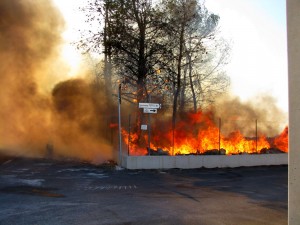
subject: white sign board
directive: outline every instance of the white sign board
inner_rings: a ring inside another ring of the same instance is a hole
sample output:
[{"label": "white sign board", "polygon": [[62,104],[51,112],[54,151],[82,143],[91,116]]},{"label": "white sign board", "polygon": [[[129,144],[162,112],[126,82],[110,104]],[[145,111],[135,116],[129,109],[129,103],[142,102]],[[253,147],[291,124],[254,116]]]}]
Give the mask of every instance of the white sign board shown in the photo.
[{"label": "white sign board", "polygon": [[147,125],[142,124],[141,126],[141,130],[147,130]]},{"label": "white sign board", "polygon": [[156,109],[161,108],[161,104],[157,103],[139,103],[139,108],[147,108]]},{"label": "white sign board", "polygon": [[149,108],[144,108],[143,111],[145,113],[157,113],[157,109]]}]

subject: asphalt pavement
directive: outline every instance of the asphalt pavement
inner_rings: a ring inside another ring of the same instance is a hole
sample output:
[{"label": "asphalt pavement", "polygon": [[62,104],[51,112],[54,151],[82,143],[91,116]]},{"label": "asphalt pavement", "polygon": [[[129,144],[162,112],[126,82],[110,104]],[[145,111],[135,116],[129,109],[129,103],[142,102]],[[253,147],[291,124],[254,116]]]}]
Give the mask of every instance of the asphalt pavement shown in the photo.
[{"label": "asphalt pavement", "polygon": [[71,225],[125,224],[164,224],[231,225],[283,225],[288,224],[288,166],[275,166],[207,169],[203,168],[190,170],[173,169],[169,170],[126,170],[109,164],[97,166],[86,163],[67,160],[59,161],[40,159],[28,159],[16,158],[1,162],[0,169],[0,225]]}]

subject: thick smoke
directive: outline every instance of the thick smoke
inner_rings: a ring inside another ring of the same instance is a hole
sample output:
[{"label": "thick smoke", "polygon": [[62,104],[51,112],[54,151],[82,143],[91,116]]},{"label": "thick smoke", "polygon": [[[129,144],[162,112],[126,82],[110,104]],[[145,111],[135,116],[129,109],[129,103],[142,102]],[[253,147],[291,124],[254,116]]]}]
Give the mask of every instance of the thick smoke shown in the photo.
[{"label": "thick smoke", "polygon": [[[61,41],[60,35],[63,30],[64,24],[60,15],[49,0],[0,0],[0,59],[1,63],[0,72],[1,79],[0,84],[1,95],[0,100],[0,154],[35,157],[43,157],[48,154],[57,157],[69,157],[96,162],[100,162],[113,157],[112,148],[105,139],[108,132],[106,98],[103,93],[92,88],[88,82],[81,79],[63,80],[64,74],[64,68],[60,67],[57,58]],[[284,114],[277,108],[274,99],[270,97],[259,97],[253,102],[241,102],[238,98],[226,96],[216,102],[214,109],[204,116],[214,118],[215,126],[218,127],[218,117],[222,120],[221,131],[224,135],[239,129],[245,136],[251,137],[255,136],[257,119],[257,130],[259,134],[264,134],[268,136],[278,135],[284,128],[286,119]],[[170,134],[169,126],[163,126],[171,119],[167,117],[160,117],[163,121],[152,119],[153,131],[159,130],[164,133],[158,136],[157,142],[164,144],[168,138],[162,136]],[[180,126],[181,120],[177,120],[177,129],[188,134],[197,137],[191,130],[194,120],[188,121],[186,126]],[[151,141],[156,141],[154,134]]]},{"label": "thick smoke", "polygon": [[213,111],[215,118],[216,124],[218,124],[218,119],[221,118],[221,130],[225,135],[236,130],[240,130],[243,135],[250,137],[254,137],[256,134],[256,128],[258,135],[263,134],[270,137],[275,136],[281,133],[287,124],[286,123],[287,119],[286,115],[276,104],[276,100],[274,97],[266,95],[260,95],[253,99],[248,101],[241,101],[239,97],[235,97],[230,95],[224,95],[218,99],[214,107]]},{"label": "thick smoke", "polygon": [[64,24],[60,15],[49,0],[0,0],[0,59],[1,63],[0,72],[1,79],[0,86],[1,93],[0,100],[0,153],[4,154],[34,157],[43,157],[47,151],[54,156],[71,157],[101,162],[112,157],[111,147],[102,139],[101,116],[100,104],[95,98],[101,99],[100,93],[93,93],[89,84],[82,80],[74,80],[62,82],[56,85],[52,93],[45,94],[46,85],[53,84],[56,77],[63,75],[60,68],[52,68],[60,63],[55,63],[61,41],[60,35],[63,29]]},{"label": "thick smoke", "polygon": [[90,84],[84,80],[80,79],[74,79],[61,82],[56,85],[52,92],[53,106],[54,106],[53,121],[55,124],[55,129],[54,134],[58,134],[60,135],[55,137],[55,142],[60,148],[61,153],[68,154],[72,154],[76,156],[81,156],[81,158],[91,159],[95,162],[98,162],[105,158],[111,157],[112,151],[110,146],[106,143],[105,137],[108,130],[107,125],[107,121],[105,117],[106,108],[105,95],[95,89],[91,88]]}]

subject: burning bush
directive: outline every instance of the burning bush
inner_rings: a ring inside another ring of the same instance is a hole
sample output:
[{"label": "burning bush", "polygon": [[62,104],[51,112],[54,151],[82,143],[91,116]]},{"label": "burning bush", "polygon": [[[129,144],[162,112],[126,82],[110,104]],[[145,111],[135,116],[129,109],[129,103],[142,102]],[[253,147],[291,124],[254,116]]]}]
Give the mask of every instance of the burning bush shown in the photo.
[{"label": "burning bush", "polygon": [[164,150],[164,154],[175,155],[200,154],[239,154],[246,153],[250,154],[257,153],[266,153],[266,149],[277,149],[284,152],[288,152],[287,139],[287,126],[280,135],[272,138],[268,138],[263,134],[258,134],[254,137],[245,137],[240,130],[236,130],[225,136],[222,132],[220,119],[215,119],[213,111],[201,112],[193,113],[189,112],[178,122],[174,131],[171,128],[167,123],[160,120],[157,120],[152,124],[150,150],[146,143],[148,143],[148,133],[142,133],[141,137],[139,137],[145,141],[138,141],[138,136],[136,132],[128,134],[124,129],[122,132],[124,140],[130,147],[130,155],[144,155],[148,154],[155,155],[161,155],[159,150]]}]

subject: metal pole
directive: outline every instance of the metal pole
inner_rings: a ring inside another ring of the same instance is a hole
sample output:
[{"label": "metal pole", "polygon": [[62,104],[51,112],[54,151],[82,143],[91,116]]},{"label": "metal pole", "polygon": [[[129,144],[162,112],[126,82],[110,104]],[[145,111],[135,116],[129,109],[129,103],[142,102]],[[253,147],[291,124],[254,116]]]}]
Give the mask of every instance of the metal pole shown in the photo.
[{"label": "metal pole", "polygon": [[219,118],[219,138],[218,136],[219,142],[218,140],[219,144],[219,153],[220,155],[221,143],[221,118]]},{"label": "metal pole", "polygon": [[256,154],[258,150],[257,147],[258,149],[258,131],[257,118],[256,120]]},{"label": "metal pole", "polygon": [[[112,134],[114,134],[113,129],[111,126],[110,133],[110,140],[112,145],[113,143],[113,139],[114,135]],[[112,119],[111,120],[112,122]]]},{"label": "metal pole", "polygon": [[118,95],[118,122],[119,138],[119,161],[121,167],[122,161],[122,145],[121,128],[121,84],[119,84]]},{"label": "metal pole", "polygon": [[172,141],[172,155],[174,155],[174,151],[175,139],[175,126],[176,125],[172,126],[172,132],[173,136]]},{"label": "metal pole", "polygon": [[[151,117],[149,112],[148,117],[148,155],[150,155],[151,149],[150,151],[151,137]],[[151,100],[151,96],[149,93],[149,99],[148,101],[150,104]]]},{"label": "metal pole", "polygon": [[129,121],[128,136],[128,157],[130,154],[130,145],[131,137],[130,139],[131,131],[131,114],[129,114]]}]

